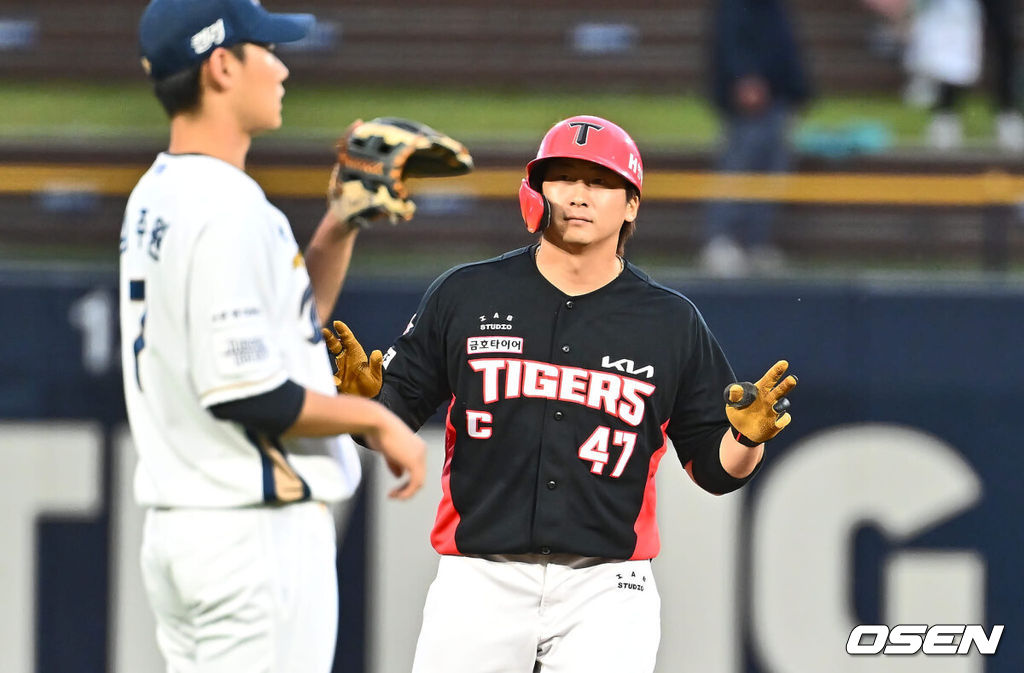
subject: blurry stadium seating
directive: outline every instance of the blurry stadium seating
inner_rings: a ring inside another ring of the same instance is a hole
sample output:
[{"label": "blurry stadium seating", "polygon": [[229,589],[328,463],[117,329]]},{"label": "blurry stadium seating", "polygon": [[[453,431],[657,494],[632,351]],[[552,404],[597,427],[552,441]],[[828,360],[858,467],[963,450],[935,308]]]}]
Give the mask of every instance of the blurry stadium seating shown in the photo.
[{"label": "blurry stadium seating", "polygon": [[[862,267],[883,268],[1003,270],[1024,256],[1024,228],[1016,226],[1022,215],[1012,196],[1024,192],[1019,176],[1007,181],[980,162],[938,162],[927,157],[880,156],[854,160],[838,165],[804,160],[802,177],[826,176],[825,187],[805,179],[784,195],[786,225],[779,230],[780,245],[806,266],[850,271]],[[38,247],[56,244],[79,251],[74,255],[113,258],[127,190],[152,159],[152,151],[141,148],[135,152],[93,150],[56,154],[57,166],[42,165],[46,155],[25,150],[14,155],[18,162],[0,168],[0,241]],[[362,234],[359,258],[384,259],[377,273],[433,274],[464,259],[525,245],[530,239],[522,227],[514,192],[520,168],[529,156],[528,148],[521,152],[478,153],[479,167],[469,188],[415,181],[410,187],[419,206],[416,222],[403,230],[400,251],[390,227],[378,226]],[[648,190],[641,213],[639,233],[629,245],[630,257],[645,266],[679,269],[690,265],[700,244],[703,212],[700,190],[686,179],[709,185],[706,152],[678,156],[653,153],[647,156]],[[327,175],[329,159],[324,152],[280,155],[261,151],[249,165],[272,199],[290,218],[300,243],[307,241],[323,209],[319,177]],[[951,185],[931,184],[904,194],[888,178],[915,176],[947,179]],[[420,253],[420,260],[388,261],[388,255]],[[843,178],[856,182],[852,194]]]},{"label": "blurry stadium seating", "polygon": [[[493,0],[379,0],[372,3],[274,0],[275,10],[315,12],[321,27],[311,39],[286,53],[295,80],[338,84],[365,82],[434,83],[442,86],[527,88],[532,91],[615,91],[702,92],[708,3],[703,0],[638,0],[627,7],[613,0],[592,0],[584,13],[573,7],[537,0],[510,3]],[[1023,210],[1008,208],[788,204],[778,243],[796,259],[856,265],[861,262],[968,267],[1000,267],[1024,254]],[[29,4],[21,0],[0,0],[0,79],[76,79],[141,82],[134,35],[143,0],[51,0]],[[897,62],[882,56],[869,45],[876,18],[858,3],[844,0],[792,0],[819,92],[828,95],[897,93],[904,78]],[[113,250],[125,194],[96,195],[82,190],[49,189],[34,193],[5,190],[0,184],[0,242],[37,246],[57,241],[75,247]],[[421,243],[425,252],[451,252],[444,241],[449,233],[483,254],[523,244],[512,185],[507,199],[439,198],[422,203],[416,227],[404,241]],[[646,202],[631,253],[644,264],[687,265],[699,244],[703,209],[698,202],[651,201]],[[938,155],[901,151],[844,159],[841,163],[803,155],[798,171],[978,174],[994,169],[1019,171],[1019,159],[982,152]],[[160,147],[83,144],[48,147],[6,139],[1,162],[11,165],[34,163],[115,164],[146,165]],[[668,170],[707,170],[712,164],[708,148],[680,154],[643,148],[649,173]],[[299,165],[328,167],[325,151],[276,148],[254,150],[250,166]],[[299,241],[305,241],[322,205],[320,198],[282,198],[270,191],[295,224]],[[481,167],[519,168],[530,158],[533,148],[473,147]],[[362,238],[365,254],[390,248],[386,231],[372,231]]]},{"label": "blurry stadium seating", "polygon": [[[349,82],[370,81],[418,82],[428,72],[432,81],[451,84],[545,88],[583,85],[598,74],[603,87],[685,89],[701,86],[705,63],[706,1],[686,0],[671,3],[643,0],[627,4],[610,0],[588,1],[586,13],[571,5],[528,0],[511,3],[488,0],[386,0],[369,3],[281,0],[272,3],[277,11],[312,11],[325,29],[288,57],[295,77]],[[29,5],[21,0],[0,0],[0,21],[18,21],[34,28],[34,40],[4,49],[0,29],[0,76],[38,77],[133,78],[139,75],[134,33],[142,2],[123,0],[50,0]],[[875,19],[856,3],[795,0],[802,35],[811,54],[816,80],[829,90],[845,92],[892,92],[900,86],[899,70],[881,59],[868,56],[865,43]],[[596,32],[608,38],[602,45],[586,38]]]}]

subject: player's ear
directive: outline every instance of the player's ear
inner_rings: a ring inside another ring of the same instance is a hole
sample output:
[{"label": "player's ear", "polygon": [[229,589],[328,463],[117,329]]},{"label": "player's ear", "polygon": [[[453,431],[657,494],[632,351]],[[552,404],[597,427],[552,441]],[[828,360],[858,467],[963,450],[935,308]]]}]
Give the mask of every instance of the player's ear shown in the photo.
[{"label": "player's ear", "polygon": [[626,189],[626,210],[624,220],[631,223],[636,220],[638,213],[640,199],[639,194],[635,189]]},{"label": "player's ear", "polygon": [[211,53],[208,59],[202,65],[202,76],[206,84],[214,90],[221,91],[230,88],[233,79],[239,62],[236,56],[228,49],[221,47],[217,47]]}]

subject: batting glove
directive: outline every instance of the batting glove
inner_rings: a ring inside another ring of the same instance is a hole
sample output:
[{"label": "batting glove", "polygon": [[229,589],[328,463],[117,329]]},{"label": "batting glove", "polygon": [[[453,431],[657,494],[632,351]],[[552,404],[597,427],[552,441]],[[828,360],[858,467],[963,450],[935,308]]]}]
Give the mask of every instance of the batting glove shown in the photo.
[{"label": "batting glove", "polygon": [[791,402],[784,396],[797,385],[798,379],[794,375],[785,376],[788,368],[788,361],[780,360],[755,384],[748,382],[733,383],[726,387],[724,394],[726,405],[726,414],[732,426],[734,438],[740,443],[750,447],[754,447],[774,437],[792,421],[788,410]]},{"label": "batting glove", "polygon": [[333,321],[334,332],[326,328],[321,329],[329,351],[334,357],[336,372],[334,376],[334,383],[338,392],[370,398],[376,397],[382,386],[382,352],[374,349],[368,359],[364,350],[346,324],[341,321]]}]

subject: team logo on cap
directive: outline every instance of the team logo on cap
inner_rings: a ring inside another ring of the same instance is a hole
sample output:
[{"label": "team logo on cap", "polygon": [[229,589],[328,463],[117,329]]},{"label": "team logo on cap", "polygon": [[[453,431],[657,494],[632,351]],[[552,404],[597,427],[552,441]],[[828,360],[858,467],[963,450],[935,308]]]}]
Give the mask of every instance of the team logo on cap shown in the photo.
[{"label": "team logo on cap", "polygon": [[226,36],[225,27],[223,19],[218,19],[217,21],[201,30],[192,36],[190,43],[193,50],[197,55],[202,54],[209,50],[214,46],[223,43]]},{"label": "team logo on cap", "polygon": [[602,130],[604,127],[598,124],[580,121],[569,122],[568,126],[572,128],[577,128],[577,133],[574,142],[579,146],[586,145],[590,129],[597,131]]}]

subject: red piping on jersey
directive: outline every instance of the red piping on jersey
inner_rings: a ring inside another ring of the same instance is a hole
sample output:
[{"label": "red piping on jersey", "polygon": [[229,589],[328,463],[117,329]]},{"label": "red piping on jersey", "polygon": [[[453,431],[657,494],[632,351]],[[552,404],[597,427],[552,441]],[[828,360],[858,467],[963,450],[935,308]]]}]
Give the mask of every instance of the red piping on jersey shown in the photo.
[{"label": "red piping on jersey", "polygon": [[441,480],[442,492],[442,498],[438,506],[435,523],[431,533],[431,544],[438,553],[444,555],[460,554],[455,541],[455,532],[460,522],[461,518],[453,503],[450,488],[451,467],[454,451],[456,435],[451,420],[451,412],[455,402],[454,394],[446,416],[445,449],[445,462],[443,467]]},{"label": "red piping on jersey", "polygon": [[656,485],[655,478],[660,461],[667,450],[667,439],[666,428],[669,423],[668,419],[661,427],[663,443],[652,455],[641,508],[634,525],[637,541],[631,560],[652,559],[660,552],[660,538],[656,516]]}]

